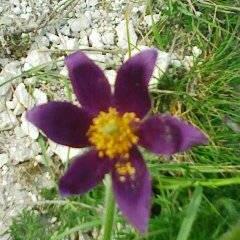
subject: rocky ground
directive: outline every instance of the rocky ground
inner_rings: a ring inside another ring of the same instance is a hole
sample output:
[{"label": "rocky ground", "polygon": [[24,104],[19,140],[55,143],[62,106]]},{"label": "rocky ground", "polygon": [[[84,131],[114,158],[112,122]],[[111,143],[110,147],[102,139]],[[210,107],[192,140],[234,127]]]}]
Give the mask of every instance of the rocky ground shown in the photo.
[{"label": "rocky ground", "polygon": [[[53,99],[63,100],[74,97],[64,83],[67,78],[67,72],[63,62],[63,56],[75,50],[80,49],[84,50],[91,58],[99,63],[105,71],[111,83],[114,84],[115,70],[124,59],[129,47],[127,29],[129,34],[131,49],[135,52],[152,45],[151,40],[146,37],[150,29],[153,20],[157,21],[161,14],[160,10],[152,16],[147,13],[145,1],[134,2],[121,0],[112,1],[96,0],[68,1],[40,0],[36,1],[26,0],[13,0],[7,1],[1,0],[0,9],[0,136],[0,237],[7,229],[13,216],[17,215],[22,208],[37,203],[40,199],[38,192],[42,187],[51,186],[52,182],[47,168],[39,131],[25,119],[26,111],[37,105]],[[159,77],[167,70],[170,65],[179,66],[183,65],[186,69],[190,68],[195,57],[199,56],[202,52],[197,47],[193,47],[191,56],[182,56],[176,53],[160,51],[155,77]],[[48,141],[45,148],[47,157],[59,159],[64,163],[71,157],[79,153],[78,149],[71,149],[69,155],[69,149]],[[8,239],[6,235],[0,239]],[[157,79],[153,78],[152,85]]]}]

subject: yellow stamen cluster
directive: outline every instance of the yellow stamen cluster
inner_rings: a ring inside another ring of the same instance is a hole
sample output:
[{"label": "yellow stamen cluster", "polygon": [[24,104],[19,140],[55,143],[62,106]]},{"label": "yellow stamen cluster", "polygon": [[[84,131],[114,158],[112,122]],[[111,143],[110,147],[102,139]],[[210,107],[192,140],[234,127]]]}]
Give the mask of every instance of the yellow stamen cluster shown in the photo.
[{"label": "yellow stamen cluster", "polygon": [[98,116],[94,118],[92,124],[89,129],[87,133],[90,143],[94,145],[99,152],[99,157],[108,156],[109,158],[113,158],[117,156],[128,158],[128,153],[132,146],[138,142],[138,138],[134,132],[134,123],[140,122],[134,113],[124,113],[123,115],[119,114],[115,108],[109,108],[108,112],[100,112]]},{"label": "yellow stamen cluster", "polygon": [[115,168],[116,166],[116,170],[119,175],[124,175],[122,176],[128,175],[133,176],[135,174],[136,170],[132,165],[131,162],[119,163],[120,162],[116,163]]}]

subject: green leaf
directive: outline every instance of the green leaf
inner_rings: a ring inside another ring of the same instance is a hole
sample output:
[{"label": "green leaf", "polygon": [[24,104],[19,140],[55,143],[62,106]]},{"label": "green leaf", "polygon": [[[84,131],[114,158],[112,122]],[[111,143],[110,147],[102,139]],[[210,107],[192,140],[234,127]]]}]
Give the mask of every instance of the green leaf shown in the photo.
[{"label": "green leaf", "polygon": [[190,232],[198,211],[202,198],[203,193],[202,188],[203,187],[198,186],[195,190],[191,201],[186,211],[186,214],[184,218],[180,229],[177,238],[177,240],[187,240],[189,236]]}]

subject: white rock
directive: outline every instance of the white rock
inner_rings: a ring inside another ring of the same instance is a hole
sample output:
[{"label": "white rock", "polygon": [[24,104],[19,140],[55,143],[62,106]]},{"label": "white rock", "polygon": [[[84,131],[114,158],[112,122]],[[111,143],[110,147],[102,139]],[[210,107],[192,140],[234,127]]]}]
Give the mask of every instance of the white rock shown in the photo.
[{"label": "white rock", "polygon": [[6,101],[5,98],[6,97],[1,97],[0,95],[0,112],[4,111],[5,109],[6,111],[6,102],[4,101]]},{"label": "white rock", "polygon": [[33,98],[32,97],[27,91],[24,84],[22,83],[20,83],[16,88],[14,94],[14,95],[17,99],[25,108],[29,109],[33,107],[35,103]]},{"label": "white rock", "polygon": [[92,46],[98,48],[102,48],[103,46],[103,44],[101,36],[99,32],[95,29],[93,29],[89,37],[89,41],[91,45],[92,43]]},{"label": "white rock", "polygon": [[97,5],[98,4],[98,0],[86,0],[86,3],[88,7],[93,7]]},{"label": "white rock", "polygon": [[0,84],[4,84],[1,86],[0,87],[0,98],[5,95],[6,95],[10,92],[11,84],[14,83],[15,83],[19,80],[17,79],[13,81],[9,81],[10,79],[15,77],[21,74],[21,63],[18,61],[14,61],[5,65],[5,66],[2,70],[0,74]]},{"label": "white rock", "polygon": [[61,31],[59,32],[66,36],[70,36],[70,27],[67,25],[63,26],[62,29],[61,27],[59,31]]},{"label": "white rock", "polygon": [[185,56],[182,62],[187,71],[188,71],[193,67],[194,63],[194,57],[192,56]]},{"label": "white rock", "polygon": [[4,85],[0,86],[0,98],[1,98],[9,93],[11,88],[11,83],[6,81],[8,80],[8,79],[0,74],[0,85],[2,84]]},{"label": "white rock", "polygon": [[[123,20],[117,25],[116,30],[118,39],[118,43],[117,44],[120,48],[127,49],[128,47],[127,30],[126,24],[126,20]],[[128,24],[128,28],[130,40],[130,44],[134,46],[136,45],[137,41],[137,36],[134,29],[132,21],[129,21]]]},{"label": "white rock", "polygon": [[86,32],[85,31],[81,31],[83,32],[80,32],[79,45],[80,46],[89,46],[88,37]]},{"label": "white rock", "polygon": [[16,125],[17,125],[18,122],[14,114],[10,111],[4,111],[0,113],[0,131],[3,130],[7,130],[11,129]]},{"label": "white rock", "polygon": [[46,33],[46,35],[50,41],[51,42],[57,44],[61,43],[60,42],[60,38],[56,35],[51,33]]},{"label": "white rock", "polygon": [[45,64],[49,64],[52,60],[50,55],[48,51],[42,51],[34,50],[30,50],[28,53],[26,60],[25,58],[25,63],[23,69],[25,71],[26,71],[34,67]]},{"label": "white rock", "polygon": [[78,42],[76,38],[70,38],[66,36],[61,36],[60,39],[61,43],[58,46],[58,48],[63,50],[68,49],[77,49],[78,47]]},{"label": "white rock", "polygon": [[88,29],[90,26],[90,22],[88,18],[83,14],[78,18],[69,20],[71,21],[69,21],[70,28],[72,32],[79,32],[83,30]]},{"label": "white rock", "polygon": [[21,118],[22,123],[21,124],[21,128],[24,133],[30,137],[32,138],[30,139],[36,140],[38,138],[39,134],[39,132],[37,128],[31,123],[27,120],[25,116],[27,114],[23,114]]},{"label": "white rock", "polygon": [[103,43],[107,45],[114,45],[114,33],[112,32],[104,32],[102,38]]},{"label": "white rock", "polygon": [[193,56],[196,58],[200,56],[202,54],[202,50],[196,46],[195,45],[192,49]]},{"label": "white rock", "polygon": [[49,145],[49,146],[52,152],[53,152],[60,158],[63,163],[65,163],[72,158],[84,152],[85,151],[84,149],[74,148],[69,148],[69,147],[54,143],[53,141],[49,140],[48,139]]},{"label": "white rock", "polygon": [[37,36],[35,39],[35,41],[36,45],[40,48],[45,47],[49,47],[50,42],[48,37],[44,36]]},{"label": "white rock", "polygon": [[59,73],[59,74],[64,76],[67,77],[68,77],[68,71],[66,66],[64,66]]},{"label": "white rock", "polygon": [[144,22],[148,25],[146,26],[150,27],[159,20],[160,16],[160,14],[156,14],[152,15],[146,15],[144,18]]},{"label": "white rock", "polygon": [[37,105],[38,105],[42,104],[47,103],[48,99],[47,101],[47,97],[46,93],[39,89],[35,88],[33,92],[33,96],[35,100],[36,104]]},{"label": "white rock", "polygon": [[7,78],[12,78],[17,76],[21,74],[21,62],[19,61],[13,61],[4,66],[3,71],[2,69],[1,75]]},{"label": "white rock", "polygon": [[177,68],[178,68],[182,66],[182,62],[180,60],[176,59],[172,59],[171,61],[171,65]]},{"label": "white rock", "polygon": [[17,139],[19,139],[25,136],[27,136],[27,134],[25,134],[20,126],[16,126],[14,129],[14,133]]},{"label": "white rock", "polygon": [[87,56],[93,60],[93,61],[105,63],[105,56],[99,53],[91,52],[89,52],[88,51]]},{"label": "white rock", "polygon": [[105,74],[112,88],[114,86],[116,79],[116,75],[117,75],[115,70],[107,70],[106,69]]},{"label": "white rock", "polygon": [[40,153],[40,149],[39,145],[35,142],[34,142],[28,137],[22,137],[24,138],[16,139],[12,142],[10,147],[9,150],[9,156],[13,163],[13,164],[17,164],[24,161],[32,159]]},{"label": "white rock", "polygon": [[8,162],[8,154],[4,153],[0,154],[0,168]]},{"label": "white rock", "polygon": [[36,76],[35,76],[28,78],[24,79],[24,84],[28,85],[32,85],[36,84],[38,80]]},{"label": "white rock", "polygon": [[13,97],[12,101],[6,101],[6,104],[7,108],[11,110],[16,108],[16,107],[18,103],[18,101],[16,97]]},{"label": "white rock", "polygon": [[171,61],[171,54],[167,52],[162,51],[158,51],[158,56],[156,64],[156,66],[154,74],[155,75],[158,77],[160,77],[165,73],[168,68],[169,65]]},{"label": "white rock", "polygon": [[20,103],[18,102],[13,112],[15,116],[16,115],[17,116],[22,114],[25,110],[24,106]]}]

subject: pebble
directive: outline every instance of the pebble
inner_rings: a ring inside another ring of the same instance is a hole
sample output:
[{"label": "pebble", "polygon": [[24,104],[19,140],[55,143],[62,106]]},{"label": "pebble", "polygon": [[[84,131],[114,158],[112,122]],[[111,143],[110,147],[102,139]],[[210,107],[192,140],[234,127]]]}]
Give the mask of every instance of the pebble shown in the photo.
[{"label": "pebble", "polygon": [[31,123],[27,120],[25,116],[26,115],[26,111],[22,116],[21,119],[22,123],[21,124],[21,128],[23,132],[24,133],[30,137],[31,139],[36,140],[38,138],[39,134],[39,132],[37,128]]},{"label": "pebble", "polygon": [[[128,42],[127,35],[128,37],[127,31],[126,20],[123,20],[117,25],[116,29],[118,41],[117,44],[120,48],[127,49],[128,47]],[[130,41],[131,45],[136,46],[136,45],[138,38],[134,29],[134,27],[132,22],[131,19],[128,23],[128,30],[130,38]]]},{"label": "pebble", "polygon": [[42,104],[47,103],[48,100],[47,97],[46,93],[41,90],[37,88],[36,87],[33,91],[33,95],[36,105],[38,105]]},{"label": "pebble", "polygon": [[102,39],[100,33],[95,29],[93,29],[89,37],[89,41],[92,46],[98,48],[102,48],[104,45],[102,41]]},{"label": "pebble", "polygon": [[102,36],[102,40],[105,45],[114,45],[114,33],[112,32],[104,32]]},{"label": "pebble", "polygon": [[11,129],[16,125],[17,125],[18,121],[14,114],[13,115],[12,111],[4,111],[0,113],[0,131],[6,130],[10,130]]},{"label": "pebble", "polygon": [[195,45],[192,49],[192,53],[195,58],[199,57],[202,53],[202,50],[196,46]]},{"label": "pebble", "polygon": [[32,97],[27,91],[25,86],[24,83],[20,83],[16,88],[14,94],[14,95],[19,102],[26,108],[29,109],[33,107],[35,103],[33,98]]},{"label": "pebble", "polygon": [[69,25],[72,32],[80,32],[80,31],[88,29],[90,26],[90,22],[88,18],[83,14],[78,18],[74,19],[70,19],[69,21]]},{"label": "pebble", "polygon": [[2,168],[2,166],[6,164],[8,161],[8,154],[4,153],[1,153],[0,156],[0,168]]},{"label": "pebble", "polygon": [[55,153],[60,159],[63,163],[65,163],[69,161],[72,158],[78,155],[83,153],[85,150],[86,149],[73,148],[69,148],[69,147],[54,143],[53,141],[49,140],[48,139],[49,145],[49,147],[53,153]]},{"label": "pebble", "polygon": [[25,63],[23,69],[25,71],[29,70],[34,67],[45,64],[47,65],[48,64],[52,61],[50,54],[48,51],[30,50],[28,53],[26,60],[25,58]]}]

